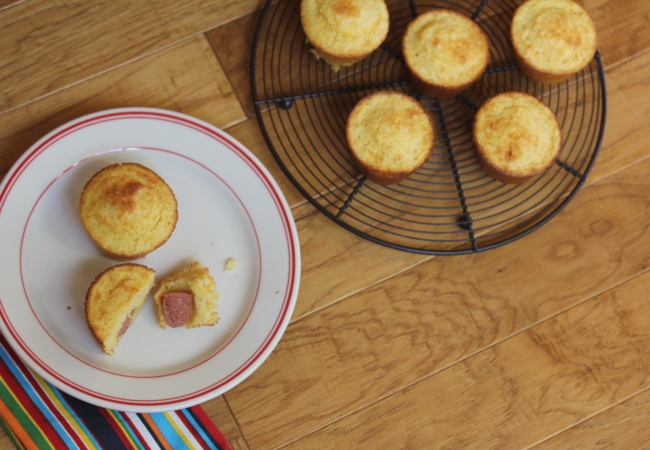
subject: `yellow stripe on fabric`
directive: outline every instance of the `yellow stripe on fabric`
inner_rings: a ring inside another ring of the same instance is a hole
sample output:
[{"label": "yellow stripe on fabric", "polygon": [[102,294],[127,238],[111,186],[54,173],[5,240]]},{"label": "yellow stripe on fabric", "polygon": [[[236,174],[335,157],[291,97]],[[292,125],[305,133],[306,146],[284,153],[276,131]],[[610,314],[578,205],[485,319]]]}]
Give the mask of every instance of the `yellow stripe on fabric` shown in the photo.
[{"label": "yellow stripe on fabric", "polygon": [[57,395],[53,391],[49,384],[38,375],[33,373],[38,382],[51,400],[56,406],[77,433],[77,435],[81,438],[88,449],[100,449],[95,445],[95,441],[88,436],[84,428],[80,426],[75,416],[71,414],[66,406],[62,403]]},{"label": "yellow stripe on fabric", "polygon": [[[38,424],[21,403],[6,383],[4,378],[0,378],[0,387],[3,391],[3,396],[7,398],[0,403],[0,412],[5,420],[10,424],[14,419],[16,423],[11,425],[15,432],[26,447],[30,448],[30,444],[35,448],[41,449],[47,446],[53,450],[54,446]],[[10,400],[16,408],[16,410],[11,410],[9,405],[6,404]],[[26,427],[28,424],[34,434],[30,434]],[[20,430],[24,431],[24,436],[21,434]],[[23,420],[21,423],[21,416]]]},{"label": "yellow stripe on fabric", "polygon": [[108,413],[112,416],[116,423],[118,424],[133,447],[134,448],[143,448],[139,441],[135,439],[132,431],[128,425],[120,415],[115,411],[107,409]]},{"label": "yellow stripe on fabric", "polygon": [[179,437],[180,437],[187,447],[191,449],[195,446],[189,441],[185,435],[185,433],[179,429],[173,418],[168,412],[163,412],[164,416],[170,424]]}]

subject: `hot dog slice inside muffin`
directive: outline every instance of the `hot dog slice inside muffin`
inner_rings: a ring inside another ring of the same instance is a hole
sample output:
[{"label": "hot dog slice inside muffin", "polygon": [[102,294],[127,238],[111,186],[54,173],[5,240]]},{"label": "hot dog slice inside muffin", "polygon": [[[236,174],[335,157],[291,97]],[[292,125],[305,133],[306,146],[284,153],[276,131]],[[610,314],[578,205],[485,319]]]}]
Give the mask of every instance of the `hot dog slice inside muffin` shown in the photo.
[{"label": "hot dog slice inside muffin", "polygon": [[[217,323],[219,319],[216,311],[218,296],[215,282],[208,269],[204,267],[198,262],[193,262],[186,268],[162,280],[154,294],[154,299],[158,308],[158,318],[160,327],[164,329],[168,326],[175,327],[183,326],[190,328],[205,326],[211,326]],[[188,306],[188,299],[191,295],[191,312]]]}]

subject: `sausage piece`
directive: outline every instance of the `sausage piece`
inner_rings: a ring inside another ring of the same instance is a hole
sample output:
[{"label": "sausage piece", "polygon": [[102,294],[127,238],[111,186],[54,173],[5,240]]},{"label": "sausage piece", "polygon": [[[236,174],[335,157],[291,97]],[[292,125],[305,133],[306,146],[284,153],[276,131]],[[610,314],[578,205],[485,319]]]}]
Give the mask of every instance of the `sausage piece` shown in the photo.
[{"label": "sausage piece", "polygon": [[177,327],[185,325],[188,322],[192,315],[193,309],[193,297],[192,293],[184,292],[170,292],[163,294],[161,300],[163,312],[168,326]]},{"label": "sausage piece", "polygon": [[131,311],[127,316],[122,324],[120,329],[118,332],[118,336],[120,336],[124,334],[128,328],[132,321],[132,317],[133,311]]}]

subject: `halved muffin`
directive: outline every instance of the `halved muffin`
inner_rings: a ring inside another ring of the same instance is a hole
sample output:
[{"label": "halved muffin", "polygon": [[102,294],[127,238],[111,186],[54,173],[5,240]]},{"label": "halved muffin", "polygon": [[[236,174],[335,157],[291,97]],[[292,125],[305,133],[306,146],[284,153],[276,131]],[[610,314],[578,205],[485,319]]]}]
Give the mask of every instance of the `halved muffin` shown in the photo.
[{"label": "halved muffin", "polygon": [[442,9],[435,9],[420,15],[409,24],[403,37],[402,46],[404,60],[414,86],[425,95],[434,98],[447,98],[456,96],[469,87],[484,73],[489,60],[489,46],[487,38],[479,26],[468,17],[453,11]]},{"label": "halved muffin", "polygon": [[364,98],[354,107],[347,121],[346,134],[351,153],[359,168],[370,180],[383,185],[395,184],[407,178],[427,161],[434,147],[435,131],[431,119],[420,103],[408,95],[390,91],[374,93]]},{"label": "halved muffin", "polygon": [[516,92],[507,92],[493,97],[481,106],[475,117],[473,127],[473,138],[478,151],[479,161],[486,172],[495,179],[504,183],[522,183],[549,168],[557,158],[562,145],[562,135],[560,126],[554,113],[541,101],[527,94]]},{"label": "halved muffin", "polygon": [[142,257],[159,247],[168,240],[175,228],[178,216],[176,199],[171,189],[160,176],[148,168],[136,163],[112,164],[96,173],[86,184],[81,195],[79,207],[81,220],[85,229],[99,249],[112,258],[123,260],[128,260]]},{"label": "halved muffin", "polygon": [[308,41],[313,46],[313,52],[317,58],[323,57],[337,72],[343,66],[348,66],[363,59],[377,49],[386,38],[389,28],[389,13],[384,0],[301,0],[301,22]]},{"label": "halved muffin", "polygon": [[162,280],[154,294],[154,299],[158,308],[159,326],[164,329],[168,325],[174,327],[184,326],[190,328],[205,326],[211,326],[217,323],[219,319],[216,311],[218,296],[215,282],[208,269],[204,267],[198,262],[192,262],[188,267]]},{"label": "halved muffin", "polygon": [[596,30],[593,22],[587,12],[573,0],[528,0],[519,6],[514,14],[511,26],[511,38],[515,54],[515,60],[522,73],[534,80],[545,83],[558,83],[586,67],[593,58],[597,48]]},{"label": "halved muffin", "polygon": [[85,302],[85,312],[87,323],[93,335],[105,354],[112,356],[114,353],[114,349],[121,337],[136,318],[147,298],[154,284],[156,271],[140,264],[126,263],[111,267],[99,274],[87,291]]}]

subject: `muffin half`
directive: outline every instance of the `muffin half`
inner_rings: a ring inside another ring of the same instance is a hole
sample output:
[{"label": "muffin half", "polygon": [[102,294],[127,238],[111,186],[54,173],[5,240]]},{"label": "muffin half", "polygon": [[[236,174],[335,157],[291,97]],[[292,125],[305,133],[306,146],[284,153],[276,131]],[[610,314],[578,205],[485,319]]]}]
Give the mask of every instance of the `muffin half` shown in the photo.
[{"label": "muffin half", "polygon": [[219,319],[216,311],[218,296],[215,282],[208,269],[204,267],[198,262],[193,262],[186,268],[162,280],[153,296],[158,308],[159,326],[164,329],[168,326],[175,327],[185,326],[187,328],[191,328],[203,326],[211,326],[217,323]]},{"label": "muffin half", "polygon": [[138,264],[127,263],[114,266],[101,273],[94,281],[87,292],[85,300],[85,312],[87,323],[93,335],[105,354],[112,356],[114,353],[114,349],[121,337],[136,318],[147,298],[150,291],[153,286],[156,272],[152,269]]}]

